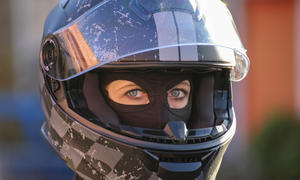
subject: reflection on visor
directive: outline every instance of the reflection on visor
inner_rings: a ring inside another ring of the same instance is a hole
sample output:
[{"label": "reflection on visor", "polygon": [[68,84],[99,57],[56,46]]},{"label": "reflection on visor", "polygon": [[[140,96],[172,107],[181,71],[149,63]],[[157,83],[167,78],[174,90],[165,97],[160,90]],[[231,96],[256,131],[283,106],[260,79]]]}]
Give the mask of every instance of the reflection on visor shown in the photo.
[{"label": "reflection on visor", "polygon": [[[90,70],[132,55],[141,54],[154,51],[158,51],[157,56],[144,62],[149,62],[188,63],[196,65],[202,63],[227,64],[227,66],[235,66],[236,62],[235,53],[240,54],[240,63],[248,65],[248,59],[241,43],[231,16],[224,4],[219,1],[213,0],[198,0],[190,1],[195,8],[189,8],[187,12],[183,9],[177,9],[170,4],[159,11],[149,9],[150,17],[146,20],[142,18],[133,10],[129,6],[127,1],[117,0],[112,0],[103,2],[79,18],[72,24],[64,28],[59,30],[45,40],[43,46],[49,45],[49,41],[57,43],[53,51],[59,51],[59,55],[54,58],[49,58],[49,48],[42,48],[41,53],[41,64],[48,75],[57,80],[65,80],[70,79]],[[209,47],[217,49],[215,57],[201,52],[202,47]],[[241,73],[247,74],[242,71],[248,67],[242,69]]]},{"label": "reflection on visor", "polygon": [[250,66],[250,62],[247,56],[243,56],[245,55],[238,53],[240,52],[236,52],[236,56],[235,54],[236,60],[236,64],[231,72],[230,80],[231,78],[231,80],[236,82],[240,81],[245,78],[248,73]]}]

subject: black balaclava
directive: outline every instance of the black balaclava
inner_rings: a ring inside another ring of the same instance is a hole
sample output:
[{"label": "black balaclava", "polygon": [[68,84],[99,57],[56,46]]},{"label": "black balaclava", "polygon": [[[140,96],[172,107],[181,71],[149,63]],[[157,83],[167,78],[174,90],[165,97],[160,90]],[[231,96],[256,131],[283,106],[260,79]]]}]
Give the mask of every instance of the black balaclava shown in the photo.
[{"label": "black balaclava", "polygon": [[214,126],[215,121],[214,108],[214,94],[215,78],[213,73],[203,73],[199,74],[195,74],[193,77],[193,86],[194,84],[193,93],[193,108],[191,116],[191,120],[188,125],[188,127],[192,128],[192,129],[205,128]]},{"label": "black balaclava", "polygon": [[[192,75],[183,73],[171,73],[156,71],[149,72],[102,72],[100,76],[100,83],[101,89],[107,102],[118,115],[121,122],[121,124],[144,128],[162,129],[168,122],[173,121],[183,121],[187,123],[190,118],[191,111],[192,105],[191,99],[192,93]],[[143,88],[147,94],[150,102],[144,105],[125,105],[117,103],[113,101],[108,97],[108,93],[106,90],[106,86],[114,80],[126,80],[131,81]],[[191,89],[190,96],[188,102],[186,106],[180,109],[176,109],[170,108],[168,104],[167,93],[170,88],[185,80],[189,80],[191,85]]]}]

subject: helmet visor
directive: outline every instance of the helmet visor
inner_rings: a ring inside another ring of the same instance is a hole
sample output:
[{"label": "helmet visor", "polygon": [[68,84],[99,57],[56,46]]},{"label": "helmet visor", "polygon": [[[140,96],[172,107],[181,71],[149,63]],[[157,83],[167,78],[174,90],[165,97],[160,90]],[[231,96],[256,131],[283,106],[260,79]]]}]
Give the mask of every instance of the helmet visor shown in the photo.
[{"label": "helmet visor", "polygon": [[[130,1],[114,0],[108,0],[99,4],[84,14],[67,26],[58,30],[45,39],[41,49],[41,64],[46,73],[51,77],[58,80],[67,80],[78,76],[88,71],[113,62],[117,65],[123,58],[130,57],[139,54],[144,54],[148,52],[156,52],[149,58],[142,58],[143,63],[147,62],[187,64],[217,64],[233,67],[237,64],[241,64],[246,65],[238,69],[240,72],[235,73],[242,77],[247,73],[249,64],[248,58],[240,40],[231,15],[226,6],[220,0],[191,0],[188,4],[178,0],[171,3],[167,0],[162,0],[159,5],[143,0]],[[131,63],[135,63],[136,59],[131,59]],[[236,63],[241,60],[244,63]]]}]

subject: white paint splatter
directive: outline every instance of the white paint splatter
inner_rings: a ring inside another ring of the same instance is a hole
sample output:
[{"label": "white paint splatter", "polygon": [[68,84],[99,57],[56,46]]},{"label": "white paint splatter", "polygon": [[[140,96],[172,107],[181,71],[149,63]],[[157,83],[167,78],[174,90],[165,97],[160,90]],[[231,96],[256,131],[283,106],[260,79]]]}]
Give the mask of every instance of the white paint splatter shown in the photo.
[{"label": "white paint splatter", "polygon": [[97,42],[98,42],[100,37],[103,32],[105,32],[104,28],[100,25],[97,24],[93,24],[93,29],[95,37],[94,41]]},{"label": "white paint splatter", "polygon": [[67,21],[68,23],[72,21],[72,17],[71,17],[67,19]]},{"label": "white paint splatter", "polygon": [[113,11],[114,15],[118,15],[121,17],[116,21],[123,25],[126,24],[130,25],[131,27],[135,27],[133,23],[134,22],[136,21],[130,17],[128,16],[131,15],[127,12],[128,13],[124,13],[120,11]]},{"label": "white paint splatter", "polygon": [[86,137],[84,131],[83,133],[82,129],[79,129],[81,135],[83,140],[85,140]]},{"label": "white paint splatter", "polygon": [[99,168],[100,172],[100,173],[104,174],[106,172],[103,168],[100,162],[100,160],[97,164]]},{"label": "white paint splatter", "polygon": [[58,147],[59,143],[58,141],[52,141],[55,146]]},{"label": "white paint splatter", "polygon": [[90,156],[91,156],[92,159],[95,159],[95,156],[94,158],[96,151],[96,149],[92,149],[94,150],[92,151]]},{"label": "white paint splatter", "polygon": [[73,148],[75,152],[79,154],[81,158],[82,157],[84,159],[86,159],[85,153],[84,153],[79,150],[75,148]]},{"label": "white paint splatter", "polygon": [[107,49],[102,49],[102,47],[94,47],[95,52],[97,53],[96,55],[99,59],[100,62],[106,62],[110,60],[115,59],[118,57],[118,53],[117,53],[116,49],[106,50]]},{"label": "white paint splatter", "polygon": [[90,8],[91,6],[91,0],[83,0],[85,1],[78,0],[76,6],[77,8],[77,12],[79,12],[84,9],[86,8]]}]

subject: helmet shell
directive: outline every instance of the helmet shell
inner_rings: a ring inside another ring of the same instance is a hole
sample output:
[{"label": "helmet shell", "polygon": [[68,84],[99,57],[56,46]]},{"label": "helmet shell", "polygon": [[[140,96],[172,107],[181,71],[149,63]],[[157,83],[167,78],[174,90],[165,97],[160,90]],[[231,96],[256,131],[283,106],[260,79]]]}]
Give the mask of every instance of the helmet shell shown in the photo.
[{"label": "helmet shell", "polygon": [[[75,81],[96,69],[130,69],[147,68],[176,69],[181,68],[193,70],[199,68],[212,70],[223,69],[232,70],[232,79],[242,79],[247,74],[249,67],[248,58],[240,40],[231,16],[226,6],[219,0],[76,0],[72,1],[62,1],[49,15],[45,23],[40,56],[40,80],[41,100],[46,117],[46,121],[42,127],[42,133],[46,140],[71,169],[84,179],[184,179],[215,179],[224,153],[235,132],[236,122],[232,103],[231,86],[220,93],[216,91],[215,99],[221,99],[223,103],[215,102],[216,118],[222,119],[223,124],[201,129],[188,129],[184,126],[180,126],[181,131],[186,133],[184,139],[178,142],[171,138],[145,134],[143,129],[118,127],[108,124],[95,124],[70,107],[73,102],[68,97],[67,84],[71,81]],[[171,135],[177,125],[168,127]],[[159,134],[163,131],[154,131]]]}]

